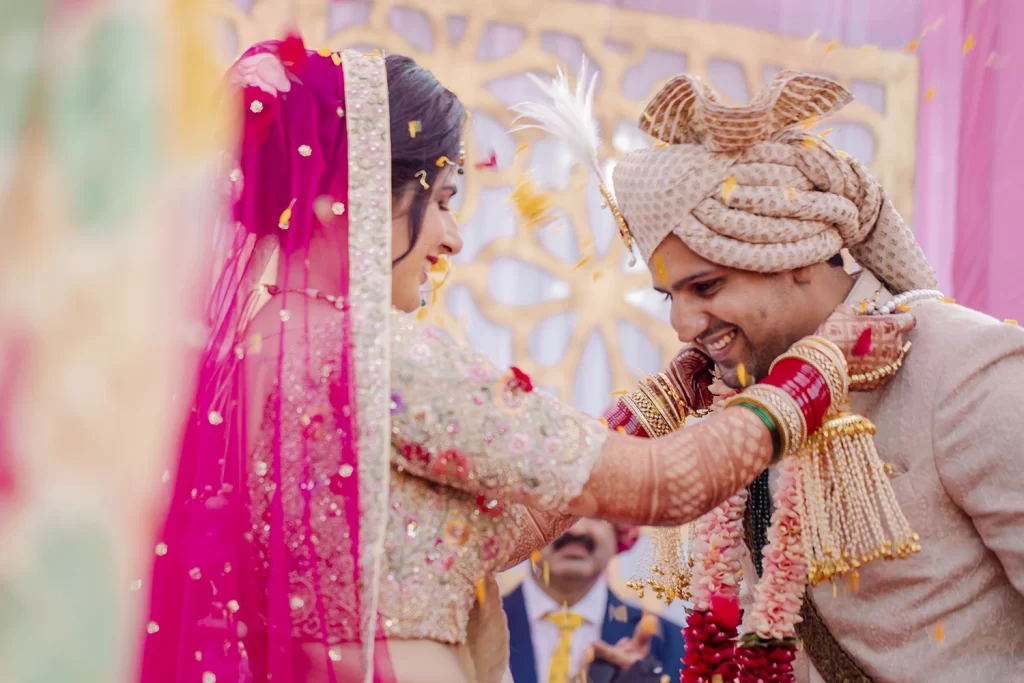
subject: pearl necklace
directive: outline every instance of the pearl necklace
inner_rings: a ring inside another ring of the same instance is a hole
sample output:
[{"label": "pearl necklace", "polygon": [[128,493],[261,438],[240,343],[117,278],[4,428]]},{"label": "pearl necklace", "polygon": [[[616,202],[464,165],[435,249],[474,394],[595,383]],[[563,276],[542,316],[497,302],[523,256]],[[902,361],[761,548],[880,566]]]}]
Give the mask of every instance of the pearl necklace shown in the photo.
[{"label": "pearl necklace", "polygon": [[869,315],[886,315],[894,313],[900,306],[904,306],[910,303],[926,299],[941,299],[945,298],[942,292],[932,289],[915,289],[900,294],[884,304],[879,305],[876,301],[870,300],[866,301],[866,308],[865,313]]}]

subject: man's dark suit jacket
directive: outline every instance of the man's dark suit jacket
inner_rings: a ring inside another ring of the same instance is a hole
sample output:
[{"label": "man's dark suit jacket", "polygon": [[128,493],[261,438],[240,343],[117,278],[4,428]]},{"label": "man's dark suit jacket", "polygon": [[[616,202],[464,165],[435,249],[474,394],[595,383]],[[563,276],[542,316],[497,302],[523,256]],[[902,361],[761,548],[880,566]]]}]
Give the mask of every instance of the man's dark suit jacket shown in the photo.
[{"label": "man's dark suit jacket", "polygon": [[[547,672],[537,672],[529,621],[522,589],[520,586],[505,597],[503,601],[510,632],[510,665],[514,683],[546,683]],[[660,617],[660,632],[651,641],[651,655],[661,663],[664,673],[670,676],[672,683],[679,683],[679,672],[682,666],[681,660],[686,652],[680,626]],[[607,608],[601,634],[602,641],[614,644],[622,638],[631,638],[643,614],[642,610],[625,604],[609,591]],[[626,621],[621,621],[621,609],[625,605]]]}]

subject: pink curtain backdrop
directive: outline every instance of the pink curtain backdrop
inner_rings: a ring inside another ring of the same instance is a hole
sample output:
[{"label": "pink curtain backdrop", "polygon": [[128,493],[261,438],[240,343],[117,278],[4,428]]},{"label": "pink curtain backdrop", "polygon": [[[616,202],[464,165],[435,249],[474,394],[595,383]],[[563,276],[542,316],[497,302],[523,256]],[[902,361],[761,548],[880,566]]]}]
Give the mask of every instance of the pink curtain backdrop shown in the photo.
[{"label": "pink curtain backdrop", "polygon": [[[902,49],[940,17],[943,23],[921,41],[919,50],[922,68],[915,191],[915,232],[937,271],[941,289],[962,303],[1000,318],[1024,319],[1024,287],[1016,277],[1018,260],[1024,249],[1024,238],[1012,200],[1024,180],[1024,130],[1020,125],[1024,111],[1024,42],[1011,38],[1024,35],[1024,4],[1018,0],[704,0],[588,0],[638,10],[733,24],[795,36],[809,36],[817,31],[819,41],[839,40],[852,45],[875,44],[887,49]],[[976,46],[964,56],[963,45],[972,35]]]}]

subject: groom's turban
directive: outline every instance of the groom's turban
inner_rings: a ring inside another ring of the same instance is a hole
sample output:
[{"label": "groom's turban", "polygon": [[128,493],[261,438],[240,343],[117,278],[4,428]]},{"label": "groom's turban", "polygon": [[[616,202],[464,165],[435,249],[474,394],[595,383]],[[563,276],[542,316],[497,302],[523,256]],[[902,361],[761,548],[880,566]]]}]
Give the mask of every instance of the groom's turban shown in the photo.
[{"label": "groom's turban", "polygon": [[748,107],[727,107],[719,103],[715,93],[697,78],[685,75],[673,78],[652,100],[640,121],[641,129],[666,144],[629,153],[617,165],[613,174],[615,194],[634,241],[645,261],[669,234],[674,234],[699,256],[723,266],[764,273],[780,272],[826,261],[845,248],[895,292],[937,286],[934,271],[881,185],[854,159],[834,150],[824,139],[805,133],[817,118],[836,111],[853,99],[847,90],[830,79],[793,72],[781,72]]}]

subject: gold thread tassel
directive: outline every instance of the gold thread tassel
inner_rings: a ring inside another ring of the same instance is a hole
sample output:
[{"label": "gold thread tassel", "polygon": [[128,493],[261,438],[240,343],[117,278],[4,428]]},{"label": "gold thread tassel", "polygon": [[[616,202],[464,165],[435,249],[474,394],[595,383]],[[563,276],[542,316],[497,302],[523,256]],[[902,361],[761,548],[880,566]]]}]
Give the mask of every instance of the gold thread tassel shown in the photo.
[{"label": "gold thread tassel", "polygon": [[798,454],[804,461],[801,470],[801,484],[804,494],[804,509],[799,511],[804,524],[804,550],[808,560],[808,580],[813,585],[839,578],[872,560],[902,558],[920,550],[919,540],[900,508],[874,443],[875,426],[865,417],[848,413],[841,413],[831,418],[809,438]]},{"label": "gold thread tassel", "polygon": [[637,593],[639,598],[643,598],[648,588],[653,592],[657,599],[667,605],[677,600],[689,601],[691,597],[690,589],[692,572],[692,560],[684,551],[687,526],[659,527],[649,530],[650,540],[653,551],[649,551],[642,557],[632,579],[625,584]]}]

